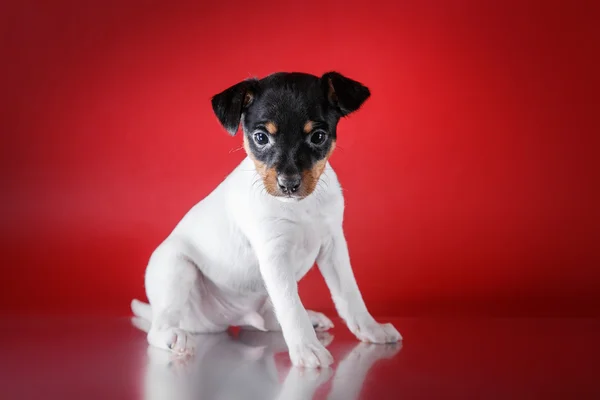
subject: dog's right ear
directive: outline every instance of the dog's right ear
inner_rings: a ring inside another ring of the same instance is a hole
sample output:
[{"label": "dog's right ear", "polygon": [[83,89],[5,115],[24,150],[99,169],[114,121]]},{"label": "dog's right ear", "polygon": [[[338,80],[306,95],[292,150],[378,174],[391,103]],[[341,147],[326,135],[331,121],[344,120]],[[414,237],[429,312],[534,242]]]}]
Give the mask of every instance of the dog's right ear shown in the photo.
[{"label": "dog's right ear", "polygon": [[238,130],[242,114],[245,110],[253,101],[256,95],[258,86],[258,80],[254,79],[248,79],[237,84],[212,97],[212,108],[219,121],[231,136],[234,136]]}]

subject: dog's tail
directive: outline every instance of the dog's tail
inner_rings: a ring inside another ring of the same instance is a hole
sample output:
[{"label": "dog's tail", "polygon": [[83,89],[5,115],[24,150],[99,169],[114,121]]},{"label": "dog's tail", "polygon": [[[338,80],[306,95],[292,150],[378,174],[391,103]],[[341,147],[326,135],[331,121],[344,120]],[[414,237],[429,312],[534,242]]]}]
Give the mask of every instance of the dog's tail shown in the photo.
[{"label": "dog's tail", "polygon": [[134,298],[131,303],[131,309],[134,315],[147,321],[152,321],[152,309],[150,304],[140,301]]}]

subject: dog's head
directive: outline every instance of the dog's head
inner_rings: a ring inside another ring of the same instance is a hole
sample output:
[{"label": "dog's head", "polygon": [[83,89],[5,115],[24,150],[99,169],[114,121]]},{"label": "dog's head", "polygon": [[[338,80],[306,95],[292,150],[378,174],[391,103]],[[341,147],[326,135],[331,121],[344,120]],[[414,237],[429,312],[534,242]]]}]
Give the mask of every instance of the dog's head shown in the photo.
[{"label": "dog's head", "polygon": [[212,97],[212,107],[222,126],[233,136],[238,130],[241,120],[244,136],[244,148],[254,163],[268,193],[279,198],[300,200],[313,192],[331,154],[335,147],[337,126],[339,119],[357,110],[370,95],[369,89],[360,83],[335,72],[329,72],[320,77],[303,73],[276,73],[259,80],[251,79],[243,81]]}]

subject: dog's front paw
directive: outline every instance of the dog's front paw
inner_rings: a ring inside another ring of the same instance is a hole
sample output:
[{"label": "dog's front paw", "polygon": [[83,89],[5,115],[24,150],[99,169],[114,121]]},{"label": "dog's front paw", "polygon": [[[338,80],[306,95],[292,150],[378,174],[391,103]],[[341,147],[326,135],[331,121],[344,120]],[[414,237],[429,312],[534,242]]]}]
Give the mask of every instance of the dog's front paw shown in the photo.
[{"label": "dog's front paw", "polygon": [[361,341],[371,343],[395,343],[402,340],[402,337],[393,325],[389,323],[381,324],[376,321],[371,317],[366,317],[348,323],[348,327],[355,336]]},{"label": "dog's front paw", "polygon": [[327,367],[333,363],[333,358],[330,353],[320,342],[316,341],[317,342],[304,342],[289,346],[289,354],[293,365],[295,366],[311,368]]}]

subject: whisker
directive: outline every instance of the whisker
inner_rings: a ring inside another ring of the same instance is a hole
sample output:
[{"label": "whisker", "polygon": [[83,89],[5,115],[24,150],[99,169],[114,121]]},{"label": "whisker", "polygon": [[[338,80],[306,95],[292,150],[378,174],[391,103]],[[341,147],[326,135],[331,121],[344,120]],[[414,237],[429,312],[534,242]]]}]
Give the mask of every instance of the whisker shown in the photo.
[{"label": "whisker", "polygon": [[243,146],[240,146],[240,147],[232,149],[229,152],[229,154],[231,154],[238,151],[243,149]]}]

